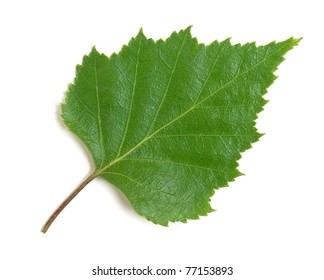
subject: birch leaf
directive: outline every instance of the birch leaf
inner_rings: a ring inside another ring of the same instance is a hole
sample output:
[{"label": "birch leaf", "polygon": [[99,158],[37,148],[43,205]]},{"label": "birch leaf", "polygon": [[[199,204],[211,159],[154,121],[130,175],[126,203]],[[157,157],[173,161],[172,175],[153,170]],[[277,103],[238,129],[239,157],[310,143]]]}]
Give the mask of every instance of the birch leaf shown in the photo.
[{"label": "birch leaf", "polygon": [[301,40],[292,38],[278,43],[274,42],[258,47],[253,43],[232,45],[229,39],[221,42],[215,41],[209,45],[200,44],[192,35],[189,28],[173,34],[168,39],[155,41],[146,38],[142,31],[117,53],[108,57],[93,48],[90,54],[84,57],[81,65],[77,66],[75,82],[70,85],[61,107],[63,120],[69,130],[79,137],[89,150],[93,158],[95,170],[59,208],[52,216],[42,230],[45,232],[61,210],[94,178],[101,177],[119,188],[125,195],[136,212],[154,223],[164,225],[177,221],[185,222],[189,219],[196,219],[213,211],[209,202],[216,189],[226,186],[241,174],[238,169],[238,162],[243,152],[262,136],[255,127],[255,121],[266,102],[263,96],[276,77],[273,73],[284,59],[283,56]]}]

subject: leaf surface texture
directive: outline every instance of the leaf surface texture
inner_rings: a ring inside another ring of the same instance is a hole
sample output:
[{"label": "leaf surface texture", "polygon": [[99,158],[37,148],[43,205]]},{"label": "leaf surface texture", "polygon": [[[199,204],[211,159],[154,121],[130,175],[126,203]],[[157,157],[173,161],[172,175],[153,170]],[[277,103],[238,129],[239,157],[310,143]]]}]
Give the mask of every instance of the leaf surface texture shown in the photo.
[{"label": "leaf surface texture", "polygon": [[209,203],[211,197],[216,189],[226,186],[241,174],[237,168],[241,153],[252,146],[261,136],[255,127],[255,121],[266,102],[263,96],[276,77],[273,73],[283,60],[283,55],[296,45],[299,40],[291,38],[285,41],[258,47],[253,43],[233,45],[227,40],[220,42],[215,41],[209,45],[199,44],[188,29],[173,33],[168,39],[155,41],[146,38],[142,31],[117,53],[109,57],[100,53],[94,48],[77,68],[75,82],[70,85],[61,108],[63,120],[70,130],[78,136],[88,148],[93,158],[97,175],[117,186],[126,196],[135,210],[152,222],[163,225],[176,221],[185,222],[189,219],[196,219],[213,211]]}]

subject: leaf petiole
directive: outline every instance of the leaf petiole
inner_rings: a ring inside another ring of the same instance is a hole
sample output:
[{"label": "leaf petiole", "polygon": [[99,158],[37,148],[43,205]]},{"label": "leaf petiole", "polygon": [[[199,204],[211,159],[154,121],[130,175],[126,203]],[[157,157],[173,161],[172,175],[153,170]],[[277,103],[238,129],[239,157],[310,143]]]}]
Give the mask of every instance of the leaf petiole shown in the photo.
[{"label": "leaf petiole", "polygon": [[67,198],[66,198],[56,210],[49,218],[45,224],[42,229],[42,232],[45,234],[51,225],[64,208],[68,205],[81,190],[89,183],[98,176],[98,172],[91,173]]}]

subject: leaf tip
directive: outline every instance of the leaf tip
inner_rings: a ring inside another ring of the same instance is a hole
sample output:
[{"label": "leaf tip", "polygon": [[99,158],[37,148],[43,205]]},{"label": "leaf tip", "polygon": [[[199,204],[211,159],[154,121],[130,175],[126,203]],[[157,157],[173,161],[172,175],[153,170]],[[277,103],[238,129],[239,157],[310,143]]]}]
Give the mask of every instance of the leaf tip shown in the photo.
[{"label": "leaf tip", "polygon": [[298,38],[292,38],[295,44],[298,45],[301,40],[304,38],[302,37]]},{"label": "leaf tip", "polygon": [[285,42],[289,42],[290,48],[291,49],[294,47],[299,45],[299,42],[304,38],[302,37],[298,38],[290,37],[290,38],[285,41]]}]

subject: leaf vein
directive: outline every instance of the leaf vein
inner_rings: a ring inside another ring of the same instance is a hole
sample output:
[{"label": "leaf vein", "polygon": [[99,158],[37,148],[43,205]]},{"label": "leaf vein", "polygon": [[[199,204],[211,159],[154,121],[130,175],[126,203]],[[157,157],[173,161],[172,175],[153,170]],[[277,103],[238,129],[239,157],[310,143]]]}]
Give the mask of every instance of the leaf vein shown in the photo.
[{"label": "leaf vein", "polygon": [[158,108],[156,112],[152,122],[145,137],[143,138],[146,138],[148,134],[150,134],[154,126],[154,124],[161,109],[165,99],[169,90],[170,85],[177,66],[180,55],[183,49],[185,40],[187,36],[187,34],[184,35],[182,42],[181,47],[180,47],[176,57],[176,59],[172,69],[168,83],[164,92]]},{"label": "leaf vein", "polygon": [[207,83],[208,82],[212,72],[213,72],[214,68],[215,67],[217,62],[218,62],[220,55],[224,49],[224,47],[227,41],[223,41],[222,47],[220,49],[212,65],[212,66],[209,71],[207,76],[195,101],[193,105],[195,105],[198,101]]},{"label": "leaf vein", "polygon": [[169,160],[165,160],[153,158],[125,158],[121,160],[124,161],[148,161],[165,163],[169,163],[183,166],[188,168],[205,169],[213,172],[228,173],[232,174],[232,172],[227,171],[220,169],[215,169],[197,165],[189,164],[186,163],[173,161]]},{"label": "leaf vein", "polygon": [[97,104],[97,111],[98,117],[97,115],[98,121],[98,128],[100,140],[100,147],[102,154],[100,168],[102,168],[105,156],[105,152],[103,140],[103,136],[101,122],[101,113],[100,106],[99,89],[97,73],[97,69],[96,54],[94,54],[93,57],[94,67],[95,85],[95,89]]},{"label": "leaf vein", "polygon": [[119,176],[127,178],[128,180],[134,182],[139,185],[143,188],[149,188],[151,190],[157,191],[157,192],[166,194],[171,196],[175,196],[175,194],[163,191],[161,189],[151,188],[150,188],[146,185],[142,183],[137,180],[126,175],[118,172],[116,172],[108,171],[104,173],[109,174],[119,175]]},{"label": "leaf vein", "polygon": [[130,103],[130,107],[128,113],[127,119],[123,135],[121,142],[117,151],[116,157],[114,158],[118,158],[120,154],[124,144],[126,137],[127,132],[129,128],[129,124],[131,117],[133,104],[134,102],[134,97],[136,89],[138,72],[139,60],[140,53],[141,47],[141,43],[142,37],[140,37],[139,42],[137,54],[136,63],[135,69],[133,86],[131,99]]},{"label": "leaf vein", "polygon": [[84,108],[87,112],[98,120],[98,116],[96,115],[83,103],[78,95],[79,94],[75,94],[75,96],[80,105]]}]

